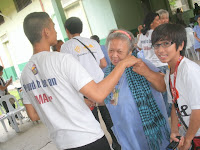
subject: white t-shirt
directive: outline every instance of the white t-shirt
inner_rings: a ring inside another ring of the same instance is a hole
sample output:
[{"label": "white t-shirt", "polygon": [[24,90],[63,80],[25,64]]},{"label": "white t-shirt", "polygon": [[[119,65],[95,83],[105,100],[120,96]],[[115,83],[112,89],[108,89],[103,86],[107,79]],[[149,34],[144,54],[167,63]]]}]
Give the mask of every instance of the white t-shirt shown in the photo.
[{"label": "white t-shirt", "polygon": [[[179,98],[177,101],[179,108],[179,109],[181,112],[182,117],[187,126],[189,125],[189,121],[191,113],[191,111],[196,109],[200,109],[199,91],[200,87],[200,82],[199,78],[200,72],[200,66],[195,63],[184,57],[179,65],[177,73],[176,82],[176,88],[179,94]],[[172,98],[169,85],[169,70],[167,70],[167,72],[165,76],[165,81],[167,88],[168,98],[168,102],[171,103],[172,103]],[[170,77],[173,85],[174,85],[174,75],[173,73]],[[196,136],[200,136],[200,128],[196,134]]]},{"label": "white t-shirt", "polygon": [[167,66],[167,63],[162,63],[158,58],[155,53],[153,48],[152,47],[151,37],[152,35],[153,30],[152,29],[148,31],[147,32],[145,35],[141,34],[139,38],[139,40],[137,44],[137,46],[143,50],[144,51],[144,55],[145,59],[149,60],[152,64],[153,63],[156,67]]},{"label": "white t-shirt", "polygon": [[36,54],[32,56],[30,60],[25,67],[22,73],[21,78],[21,84],[23,88],[24,92],[24,104],[32,104],[36,110],[40,118],[47,127],[49,131],[50,136],[59,149],[65,149],[78,147],[86,145],[95,141],[101,138],[104,134],[102,130],[98,121],[94,117],[91,111],[85,103],[82,94],[78,91],[93,79],[91,77],[87,72],[74,57],[70,54],[65,54],[57,52],[49,52],[45,51]]},{"label": "white t-shirt", "polygon": [[194,32],[192,28],[188,27],[186,27],[185,30],[186,30],[187,38],[187,42],[186,49],[193,48],[194,44]]},{"label": "white t-shirt", "polygon": [[94,40],[78,36],[74,37],[75,38],[76,38],[86,45],[89,48],[96,58],[96,61],[95,59],[89,51],[88,49],[83,46],[80,42],[75,39],[71,39],[65,43],[61,46],[61,52],[64,53],[69,53],[73,55],[82,65],[88,72],[92,77],[96,83],[100,82],[104,77],[104,74],[101,68],[99,67],[101,58],[104,58],[104,55],[99,44]]}]

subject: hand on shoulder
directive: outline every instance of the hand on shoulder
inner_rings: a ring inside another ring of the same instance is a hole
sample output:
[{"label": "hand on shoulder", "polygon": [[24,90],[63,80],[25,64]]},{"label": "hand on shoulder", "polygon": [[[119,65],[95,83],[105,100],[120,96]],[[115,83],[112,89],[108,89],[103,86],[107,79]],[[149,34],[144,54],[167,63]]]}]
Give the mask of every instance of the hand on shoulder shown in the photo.
[{"label": "hand on shoulder", "polygon": [[147,65],[140,59],[137,61],[138,62],[134,64],[133,67],[133,71],[143,76],[148,75],[149,75],[151,71]]},{"label": "hand on shoulder", "polygon": [[126,68],[133,66],[139,61],[141,60],[139,59],[134,56],[127,56],[126,58],[121,61],[120,60],[120,64],[124,65]]}]

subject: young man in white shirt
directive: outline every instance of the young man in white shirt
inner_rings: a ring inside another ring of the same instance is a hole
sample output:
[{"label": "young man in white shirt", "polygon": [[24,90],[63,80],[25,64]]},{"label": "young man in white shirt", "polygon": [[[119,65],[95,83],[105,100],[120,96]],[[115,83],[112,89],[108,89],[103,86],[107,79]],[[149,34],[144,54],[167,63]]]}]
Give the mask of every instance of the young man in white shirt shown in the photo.
[{"label": "young man in white shirt", "polygon": [[117,65],[111,74],[106,78],[97,84],[82,66],[71,54],[67,54],[50,52],[50,46],[55,45],[57,41],[57,34],[54,28],[54,24],[47,13],[43,12],[34,12],[25,17],[23,25],[25,34],[33,46],[33,55],[23,70],[21,77],[21,82],[24,93],[24,103],[29,116],[33,121],[41,119],[43,123],[47,126],[51,138],[59,149],[88,150],[110,150],[109,145],[99,124],[93,116],[90,110],[84,102],[83,95],[98,103],[102,103],[106,97],[112,90],[117,83],[126,68],[131,66],[138,62],[139,60],[132,56],[129,57]]},{"label": "young man in white shirt", "polygon": [[[196,150],[200,148],[200,102],[199,97],[200,81],[199,79],[200,69],[199,65],[184,57],[185,50],[187,42],[186,32],[184,27],[180,25],[176,24],[164,24],[159,26],[153,31],[152,36],[152,44],[154,48],[155,53],[160,60],[160,61],[164,63],[168,63],[170,70],[167,70],[165,77],[165,81],[167,89],[168,97],[169,102],[172,103],[171,120],[171,139],[179,143],[179,150],[186,150],[190,149],[192,141],[194,142],[192,150]],[[185,135],[181,135],[181,132],[179,128],[180,124],[183,130],[184,129],[186,133]],[[181,141],[178,140],[177,136],[182,136]]]},{"label": "young man in white shirt", "polygon": [[[62,53],[68,53],[73,55],[81,64],[92,77],[96,83],[99,83],[104,78],[104,74],[102,70],[103,69],[107,66],[107,63],[103,53],[99,44],[99,43],[94,40],[88,38],[82,37],[79,35],[82,33],[83,25],[82,21],[77,17],[71,17],[66,20],[65,25],[66,32],[69,38],[69,40],[62,45],[61,50]],[[114,150],[119,150],[121,149],[111,129],[112,125],[112,121],[108,121],[106,122],[105,122],[107,130],[108,130],[112,138],[113,144],[112,142],[112,146]],[[91,110],[96,119],[99,120],[98,113],[97,109],[99,108],[94,105],[90,105],[93,107],[90,107]],[[100,111],[102,117],[106,119],[107,116],[108,120],[109,120],[110,115],[108,111],[109,110],[104,110],[105,113],[101,113],[104,111]],[[106,109],[107,109],[106,106],[101,106]]]}]

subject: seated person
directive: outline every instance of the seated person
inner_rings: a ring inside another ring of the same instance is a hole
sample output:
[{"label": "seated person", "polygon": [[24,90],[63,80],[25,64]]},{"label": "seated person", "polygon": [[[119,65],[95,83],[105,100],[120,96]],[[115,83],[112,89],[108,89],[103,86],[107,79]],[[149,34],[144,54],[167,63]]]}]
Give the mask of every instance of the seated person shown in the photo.
[{"label": "seated person", "polygon": [[[10,78],[8,82],[5,82],[3,78],[2,79],[3,72],[3,68],[4,70],[3,66],[0,66],[0,97],[5,95],[9,95],[11,93],[9,93],[7,88],[12,82],[12,77]],[[4,108],[5,108],[7,114],[9,111],[8,107],[5,101],[2,102]],[[9,98],[11,99],[9,100],[13,107],[15,108],[15,100],[13,98]],[[10,122],[9,123],[10,125]]]},{"label": "seated person", "polygon": [[[106,105],[110,113],[113,123],[113,130],[116,137],[118,141],[121,146],[122,150],[134,150],[132,149],[142,150],[157,149],[155,150],[165,149],[169,143],[170,136],[168,119],[166,110],[162,95],[160,92],[164,92],[166,89],[164,81],[164,75],[158,72],[160,70],[146,60],[141,60],[132,67],[126,69],[118,83],[110,94],[105,100]],[[108,49],[108,53],[111,63],[106,70],[105,76],[109,75],[118,63],[123,60],[131,54],[134,48],[134,39],[133,35],[129,31],[123,30],[113,30],[108,35],[106,44]]]}]

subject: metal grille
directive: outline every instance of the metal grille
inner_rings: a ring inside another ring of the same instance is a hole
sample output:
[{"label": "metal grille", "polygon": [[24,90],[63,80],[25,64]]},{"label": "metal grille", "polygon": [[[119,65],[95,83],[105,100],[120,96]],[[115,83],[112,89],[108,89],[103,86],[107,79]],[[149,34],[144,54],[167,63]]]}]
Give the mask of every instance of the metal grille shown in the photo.
[{"label": "metal grille", "polygon": [[33,2],[30,0],[14,0],[14,2],[18,13],[20,11],[27,6]]}]

